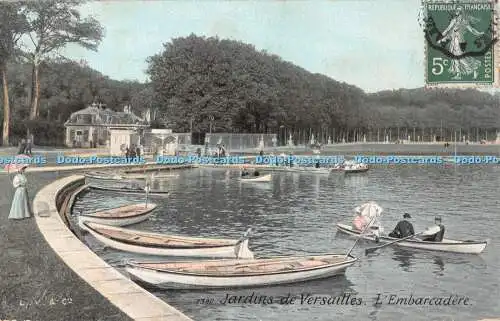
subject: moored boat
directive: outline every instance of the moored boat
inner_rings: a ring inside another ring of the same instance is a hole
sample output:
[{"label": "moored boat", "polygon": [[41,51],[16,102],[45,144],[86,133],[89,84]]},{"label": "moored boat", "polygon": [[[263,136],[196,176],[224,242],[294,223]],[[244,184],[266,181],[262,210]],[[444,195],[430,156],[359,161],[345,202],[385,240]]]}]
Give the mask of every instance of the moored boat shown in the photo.
[{"label": "moored boat", "polygon": [[179,177],[179,174],[168,173],[164,173],[148,174],[149,173],[143,174],[136,174],[128,173],[123,175],[124,178],[128,179],[143,180],[150,179],[155,180],[171,178],[175,178]]},{"label": "moored boat", "polygon": [[266,174],[268,175],[264,175],[254,176],[250,175],[243,177],[241,177],[241,181],[246,182],[271,182],[272,180],[272,175],[270,174]]},{"label": "moored boat", "polygon": [[248,249],[248,237],[245,236],[240,239],[219,239],[199,238],[180,236],[175,236],[128,229],[98,224],[87,222],[83,222],[80,226],[105,245],[115,249],[127,252],[150,255],[163,256],[200,257],[254,259],[253,253]]},{"label": "moored boat", "polygon": [[[111,192],[121,193],[125,193],[135,195],[139,194],[141,195],[145,195],[146,191],[142,188],[138,187],[139,188],[134,188],[126,187],[116,188],[104,186],[100,186],[93,184],[89,184],[89,187],[93,189]],[[169,191],[151,191],[147,194],[150,196],[159,196],[164,197],[168,196]]]},{"label": "moored boat", "polygon": [[367,164],[359,163],[346,163],[343,168],[344,173],[348,174],[349,173],[358,173],[365,172],[369,170],[369,166]]},{"label": "moored boat", "polygon": [[79,226],[85,230],[84,223],[89,222],[114,226],[123,226],[135,224],[143,221],[147,219],[152,215],[152,211],[158,206],[152,203],[145,204],[144,202],[140,204],[134,204],[115,208],[91,214],[82,214],[78,216]]},{"label": "moored boat", "polygon": [[328,169],[332,172],[343,172],[344,170],[344,165],[340,164],[336,164],[332,166]]},{"label": "moored boat", "polygon": [[[414,239],[410,239],[396,243],[393,245],[405,248],[424,250],[469,254],[478,254],[484,251],[484,250],[487,245],[488,241],[469,241],[445,239],[441,242],[435,242],[423,241],[416,238]],[[338,231],[353,236],[361,236],[361,238],[372,241],[375,241],[374,236],[367,234],[368,235],[363,235],[358,231],[354,229],[349,225],[343,224],[337,224]],[[379,241],[387,243],[399,240],[397,238],[393,238],[385,235],[381,235]]]},{"label": "moored boat", "polygon": [[272,285],[293,283],[326,278],[342,274],[358,260],[352,256],[343,254],[325,254],[327,255],[292,257],[277,257],[264,259],[244,260],[216,260],[165,262],[128,262],[126,269],[132,280],[147,284],[151,286],[167,289],[185,289],[200,288],[204,289],[215,288],[234,288],[268,286]]}]

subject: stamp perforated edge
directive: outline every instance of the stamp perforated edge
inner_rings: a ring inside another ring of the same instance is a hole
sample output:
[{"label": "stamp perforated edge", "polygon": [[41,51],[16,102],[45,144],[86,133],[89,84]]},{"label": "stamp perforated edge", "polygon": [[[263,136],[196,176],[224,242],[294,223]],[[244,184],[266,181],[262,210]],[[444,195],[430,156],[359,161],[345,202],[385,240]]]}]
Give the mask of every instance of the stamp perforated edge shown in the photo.
[{"label": "stamp perforated edge", "polygon": [[[495,88],[500,88],[500,41],[496,42],[493,48],[493,62],[494,70],[493,75],[494,79],[492,84],[478,83],[471,82],[467,83],[428,83],[428,60],[427,62],[428,55],[428,45],[424,36],[424,88],[471,88],[482,89]],[[492,3],[494,6],[493,14],[498,20],[500,12],[500,4],[499,0],[470,0],[462,2]],[[422,10],[426,4],[433,3],[457,3],[457,0],[422,0],[421,2]],[[497,25],[497,32],[499,32]]]}]

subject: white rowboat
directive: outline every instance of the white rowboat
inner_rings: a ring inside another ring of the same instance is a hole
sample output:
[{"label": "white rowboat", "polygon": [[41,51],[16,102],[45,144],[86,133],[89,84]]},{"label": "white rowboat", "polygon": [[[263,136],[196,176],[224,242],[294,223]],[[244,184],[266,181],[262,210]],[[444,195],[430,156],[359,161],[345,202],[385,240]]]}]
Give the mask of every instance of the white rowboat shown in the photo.
[{"label": "white rowboat", "polygon": [[152,215],[152,211],[158,206],[152,203],[147,204],[143,203],[140,204],[135,204],[111,209],[91,214],[80,215],[78,218],[79,226],[84,229],[85,229],[83,222],[89,222],[114,226],[125,226],[135,224],[143,221],[147,219]]},{"label": "white rowboat", "polygon": [[215,239],[174,236],[162,234],[115,227],[92,223],[85,222],[80,226],[98,240],[109,247],[126,252],[159,256],[201,257],[212,258],[230,258],[253,259],[255,255],[248,249],[248,238],[245,237],[239,240],[235,239]]},{"label": "white rowboat", "polygon": [[264,259],[246,260],[223,260],[171,262],[128,262],[126,270],[129,274],[131,279],[152,286],[166,289],[219,288],[235,288],[254,287],[293,283],[326,278],[341,274],[356,262],[357,258],[350,256],[334,254],[317,256],[289,257],[279,257]]},{"label": "white rowboat", "polygon": [[[145,189],[139,188],[131,188],[127,187],[115,188],[111,187],[99,186],[91,184],[89,184],[89,188],[99,190],[117,193],[124,193],[132,195],[145,195],[146,193]],[[154,196],[167,197],[169,193],[168,191],[151,191],[147,194],[150,196]]]},{"label": "white rowboat", "polygon": [[135,180],[151,179],[153,180],[158,179],[175,178],[179,177],[179,174],[167,173],[147,174],[149,173],[143,174],[131,174],[128,173],[123,175],[124,180],[125,179],[137,179]]},{"label": "white rowboat", "polygon": [[243,177],[242,176],[241,181],[246,182],[270,182],[272,181],[272,177],[271,174],[266,174],[268,175],[254,176],[249,175],[245,177]]},{"label": "white rowboat", "polygon": [[[487,245],[488,241],[466,241],[445,239],[441,242],[432,242],[415,239],[409,239],[404,241],[396,243],[393,245],[405,248],[425,250],[469,254],[478,254],[482,252]],[[338,231],[353,236],[359,236],[361,233],[348,225],[342,224],[337,224]],[[381,236],[379,241],[387,243],[398,240],[399,239],[386,236]],[[372,235],[365,235],[362,238],[367,240],[376,241]]]}]

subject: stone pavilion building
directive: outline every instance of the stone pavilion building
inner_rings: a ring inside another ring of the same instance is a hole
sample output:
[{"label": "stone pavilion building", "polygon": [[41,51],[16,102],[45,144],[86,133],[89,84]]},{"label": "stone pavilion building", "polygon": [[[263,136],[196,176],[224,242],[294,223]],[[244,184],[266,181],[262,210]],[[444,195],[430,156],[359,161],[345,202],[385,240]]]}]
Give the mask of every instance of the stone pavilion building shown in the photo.
[{"label": "stone pavilion building", "polygon": [[110,146],[111,134],[112,131],[123,130],[129,132],[135,132],[138,136],[142,136],[143,131],[149,127],[149,121],[138,116],[133,113],[130,106],[125,106],[122,112],[118,112],[108,109],[103,104],[93,104],[84,109],[71,114],[70,118],[65,123],[66,133],[65,146],[78,148],[87,147]]}]

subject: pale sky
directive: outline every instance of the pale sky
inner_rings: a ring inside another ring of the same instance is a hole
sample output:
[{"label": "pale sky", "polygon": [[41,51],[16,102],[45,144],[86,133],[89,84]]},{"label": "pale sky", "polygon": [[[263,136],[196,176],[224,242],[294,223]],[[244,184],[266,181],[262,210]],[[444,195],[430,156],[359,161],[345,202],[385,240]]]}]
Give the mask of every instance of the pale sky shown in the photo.
[{"label": "pale sky", "polygon": [[73,59],[86,59],[91,67],[114,79],[147,81],[146,68],[146,58],[161,51],[163,44],[176,37],[183,37],[193,33],[200,36],[213,36],[237,40],[254,45],[259,50],[263,49],[312,72],[326,75],[336,80],[355,85],[369,92],[387,89],[420,87],[424,85],[424,35],[417,19],[420,7],[420,0],[401,0],[275,1],[271,0],[249,1],[180,0],[176,1],[138,1],[130,0],[95,2],[85,5],[82,11],[97,18],[106,29],[106,35],[97,53],[74,47],[67,48],[63,54]]}]

